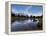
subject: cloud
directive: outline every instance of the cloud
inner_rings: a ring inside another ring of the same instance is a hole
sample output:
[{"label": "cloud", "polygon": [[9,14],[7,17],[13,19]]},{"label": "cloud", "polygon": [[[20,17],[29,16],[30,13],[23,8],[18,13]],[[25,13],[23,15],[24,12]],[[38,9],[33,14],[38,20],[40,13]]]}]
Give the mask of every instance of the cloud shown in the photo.
[{"label": "cloud", "polygon": [[32,9],[32,6],[28,6],[26,10],[27,12],[31,7]]},{"label": "cloud", "polygon": [[[36,13],[31,12],[30,10],[30,12],[28,11],[31,7],[32,9],[32,6],[28,6],[25,10],[20,10],[19,12],[16,8],[12,8],[12,13],[16,14],[17,13],[23,13],[25,15],[32,16],[30,15],[35,16],[41,16],[42,14],[42,10]],[[35,12],[35,11],[34,10],[34,12]]]},{"label": "cloud", "polygon": [[41,16],[42,15],[42,11],[39,11],[39,12],[35,14],[33,13],[32,12],[32,16]]},{"label": "cloud", "polygon": [[15,14],[19,12],[17,10],[12,8],[11,12],[12,10],[12,14],[13,12]]}]

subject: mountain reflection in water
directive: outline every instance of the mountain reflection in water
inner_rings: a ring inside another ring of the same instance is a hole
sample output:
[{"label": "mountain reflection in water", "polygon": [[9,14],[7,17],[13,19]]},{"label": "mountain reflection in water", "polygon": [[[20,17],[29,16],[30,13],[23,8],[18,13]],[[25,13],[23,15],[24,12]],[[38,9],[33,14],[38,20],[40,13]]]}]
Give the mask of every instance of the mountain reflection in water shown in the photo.
[{"label": "mountain reflection in water", "polygon": [[37,28],[38,21],[37,23],[38,20],[36,21],[34,21],[30,19],[25,19],[27,20],[14,20],[16,21],[12,23],[11,26],[11,31],[20,31],[31,30],[36,30]]}]

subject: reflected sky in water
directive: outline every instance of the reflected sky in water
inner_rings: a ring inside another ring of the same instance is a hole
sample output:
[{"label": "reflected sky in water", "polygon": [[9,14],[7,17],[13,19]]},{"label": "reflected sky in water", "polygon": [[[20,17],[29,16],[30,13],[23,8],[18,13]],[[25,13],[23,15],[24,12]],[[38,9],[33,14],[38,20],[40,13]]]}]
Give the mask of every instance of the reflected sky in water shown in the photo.
[{"label": "reflected sky in water", "polygon": [[21,21],[19,21],[17,20],[11,24],[11,31],[20,31],[29,30],[33,30],[37,29],[38,20],[33,22],[33,20],[29,19]]}]

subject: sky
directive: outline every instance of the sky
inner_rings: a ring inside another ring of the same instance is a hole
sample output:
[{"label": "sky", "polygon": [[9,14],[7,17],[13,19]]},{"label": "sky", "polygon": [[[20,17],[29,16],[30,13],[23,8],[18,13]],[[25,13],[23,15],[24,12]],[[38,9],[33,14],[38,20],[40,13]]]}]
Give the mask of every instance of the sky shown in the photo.
[{"label": "sky", "polygon": [[40,5],[23,5],[17,4],[13,4],[12,3],[11,8],[12,13],[16,14],[19,13],[30,16],[32,15],[33,16],[41,16],[43,11],[43,7]]}]

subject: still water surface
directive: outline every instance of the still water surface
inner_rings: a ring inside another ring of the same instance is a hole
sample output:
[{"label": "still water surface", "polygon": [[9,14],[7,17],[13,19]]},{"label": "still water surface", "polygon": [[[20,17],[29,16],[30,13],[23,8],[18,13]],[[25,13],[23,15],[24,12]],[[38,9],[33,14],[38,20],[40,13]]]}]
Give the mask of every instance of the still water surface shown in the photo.
[{"label": "still water surface", "polygon": [[34,21],[30,19],[25,19],[27,20],[15,20],[11,25],[11,31],[20,31],[31,30],[36,30],[37,28],[38,21],[37,23],[38,20],[36,21]]}]

